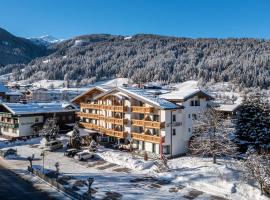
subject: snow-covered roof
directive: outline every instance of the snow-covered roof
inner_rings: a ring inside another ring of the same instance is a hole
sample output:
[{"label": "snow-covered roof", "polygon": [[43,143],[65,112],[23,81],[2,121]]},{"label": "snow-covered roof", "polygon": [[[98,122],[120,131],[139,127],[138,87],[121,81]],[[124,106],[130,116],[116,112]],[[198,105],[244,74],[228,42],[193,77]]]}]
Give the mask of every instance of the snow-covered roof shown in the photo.
[{"label": "snow-covered roof", "polygon": [[[18,115],[33,114],[50,113],[65,112],[74,111],[78,111],[78,109],[71,104],[67,103],[29,103],[25,104],[19,103],[2,103],[3,106],[7,109],[13,114]],[[70,107],[71,105],[72,109],[68,108],[69,105]]]},{"label": "snow-covered roof", "polygon": [[[98,133],[96,131],[85,129],[79,128],[79,132],[81,137],[86,136],[88,136],[92,133]],[[66,135],[70,137],[72,136],[73,132],[73,130],[72,130],[70,131],[66,134]]]},{"label": "snow-covered roof", "polygon": [[16,90],[12,91],[6,92],[6,95],[11,96],[22,96],[23,95],[22,92],[18,91],[19,90]]},{"label": "snow-covered roof", "polygon": [[173,86],[177,89],[174,91],[172,91],[168,93],[160,95],[161,98],[164,98],[170,100],[185,100],[197,94],[197,93],[201,93],[210,98],[212,98],[207,92],[202,89],[198,87],[198,85],[197,81],[186,81],[186,82]]},{"label": "snow-covered roof", "polygon": [[220,104],[220,106],[215,109],[219,111],[229,112],[233,112],[237,110],[240,106],[240,104]]},{"label": "snow-covered roof", "polygon": [[113,89],[97,96],[95,97],[96,99],[113,92],[120,92],[125,94],[130,95],[136,98],[142,100],[140,101],[146,102],[153,106],[158,107],[162,109],[175,109],[180,108],[179,105],[178,105],[167,100],[162,98],[156,97],[155,96],[150,94],[147,90],[135,88],[127,88],[121,87],[117,87]]},{"label": "snow-covered roof", "polygon": [[111,88],[111,87],[100,85],[102,86],[94,86],[87,90],[71,100],[71,102],[74,102],[75,101],[86,94],[95,89],[101,90],[101,91],[105,92],[110,90]]}]

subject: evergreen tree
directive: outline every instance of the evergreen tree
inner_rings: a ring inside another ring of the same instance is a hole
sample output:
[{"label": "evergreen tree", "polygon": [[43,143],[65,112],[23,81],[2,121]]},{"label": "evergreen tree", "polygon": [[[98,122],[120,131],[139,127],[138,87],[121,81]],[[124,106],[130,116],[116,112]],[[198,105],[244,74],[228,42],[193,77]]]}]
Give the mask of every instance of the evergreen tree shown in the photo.
[{"label": "evergreen tree", "polygon": [[247,150],[248,146],[253,145],[256,149],[262,148],[266,148],[266,145],[270,143],[270,107],[266,97],[260,92],[251,93],[244,96],[242,105],[237,116],[236,131],[236,140],[238,144],[242,147],[242,150]]},{"label": "evergreen tree", "polygon": [[71,140],[71,145],[73,148],[80,149],[81,147],[81,140],[79,128],[77,123],[76,123],[73,129]]},{"label": "evergreen tree", "polygon": [[47,140],[47,141],[54,140],[55,140],[59,133],[59,127],[57,123],[56,114],[53,114],[55,115],[51,118],[48,118],[45,122],[41,131],[42,135],[44,135]]}]

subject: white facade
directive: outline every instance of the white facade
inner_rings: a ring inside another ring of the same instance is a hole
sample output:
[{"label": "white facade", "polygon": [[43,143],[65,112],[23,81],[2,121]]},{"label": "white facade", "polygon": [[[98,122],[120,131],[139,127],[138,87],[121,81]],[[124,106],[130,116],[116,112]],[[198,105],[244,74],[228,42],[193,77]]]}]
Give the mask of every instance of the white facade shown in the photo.
[{"label": "white facade", "polygon": [[[83,107],[81,103],[81,122],[85,124],[85,127],[89,127],[104,133],[112,138],[114,137],[113,131],[117,131],[120,133],[115,138],[118,143],[122,140],[132,142],[133,146],[139,150],[145,151],[156,154],[163,154],[171,157],[187,153],[190,138],[192,135],[192,127],[199,114],[205,109],[209,100],[209,96],[205,95],[200,91],[189,96],[184,99],[176,99],[172,100],[157,98],[145,95],[143,90],[117,88],[100,94],[95,97],[92,97],[92,101],[84,102]],[[126,108],[125,111],[120,112],[107,109],[107,106],[122,106]],[[110,118],[122,119],[126,121],[124,124],[111,122]],[[152,111],[146,112],[134,111],[132,110],[137,107],[141,109],[153,108]],[[102,106],[100,107],[87,109],[87,106],[92,104]],[[88,113],[96,114],[98,116],[91,117],[94,115],[87,115]],[[158,124],[160,125],[144,125],[148,123]],[[123,136],[125,132],[127,136]]]}]

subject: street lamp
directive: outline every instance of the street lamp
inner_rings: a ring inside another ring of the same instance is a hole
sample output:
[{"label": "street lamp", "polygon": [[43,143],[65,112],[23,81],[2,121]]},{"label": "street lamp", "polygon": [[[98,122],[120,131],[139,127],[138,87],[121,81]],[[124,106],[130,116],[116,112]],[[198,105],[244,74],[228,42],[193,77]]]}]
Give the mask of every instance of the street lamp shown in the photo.
[{"label": "street lamp", "polygon": [[43,150],[40,156],[42,156],[43,160],[43,175],[44,173],[44,166],[45,156],[45,152],[47,151]]},{"label": "street lamp", "polygon": [[90,200],[91,198],[91,187],[94,181],[94,178],[93,177],[89,177],[88,180],[88,193]]}]

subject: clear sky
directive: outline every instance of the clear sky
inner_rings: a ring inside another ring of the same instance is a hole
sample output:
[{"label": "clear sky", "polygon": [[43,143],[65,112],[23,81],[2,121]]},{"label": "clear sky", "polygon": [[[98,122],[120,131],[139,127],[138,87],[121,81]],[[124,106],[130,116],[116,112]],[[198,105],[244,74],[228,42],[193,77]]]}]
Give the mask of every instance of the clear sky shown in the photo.
[{"label": "clear sky", "polygon": [[66,39],[77,35],[97,33],[106,33],[124,35],[132,35],[138,33],[151,33],[155,34],[197,38],[200,37],[216,37],[220,38],[235,37],[243,37],[270,38],[270,0],[0,0],[0,27],[5,29],[18,36],[27,37],[46,35],[48,34],[60,38]]}]

